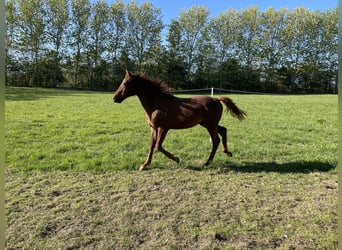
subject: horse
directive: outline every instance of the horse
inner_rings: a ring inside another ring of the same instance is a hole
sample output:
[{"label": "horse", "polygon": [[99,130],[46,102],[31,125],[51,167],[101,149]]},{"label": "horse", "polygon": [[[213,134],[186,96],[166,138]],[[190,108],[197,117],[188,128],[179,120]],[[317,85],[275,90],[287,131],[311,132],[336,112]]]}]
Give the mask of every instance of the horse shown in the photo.
[{"label": "horse", "polygon": [[167,84],[161,80],[151,79],[140,73],[135,74],[126,70],[126,74],[117,90],[114,92],[113,101],[116,103],[121,103],[128,97],[136,95],[139,99],[146,113],[147,122],[151,128],[151,135],[149,151],[145,162],[140,166],[139,170],[143,170],[151,164],[154,149],[161,152],[167,157],[179,164],[180,159],[173,154],[163,148],[162,144],[167,134],[170,129],[183,129],[190,128],[199,124],[205,128],[209,132],[212,144],[211,152],[208,159],[205,164],[206,167],[212,162],[220,141],[218,134],[222,137],[222,150],[228,157],[232,157],[232,153],[228,151],[227,142],[227,130],[225,127],[218,125],[222,115],[223,107],[221,103],[224,103],[227,109],[232,116],[240,120],[245,119],[246,114],[243,110],[239,109],[231,99],[227,97],[223,97],[215,98],[207,96],[199,96],[188,98],[179,98],[171,94],[168,90]]}]

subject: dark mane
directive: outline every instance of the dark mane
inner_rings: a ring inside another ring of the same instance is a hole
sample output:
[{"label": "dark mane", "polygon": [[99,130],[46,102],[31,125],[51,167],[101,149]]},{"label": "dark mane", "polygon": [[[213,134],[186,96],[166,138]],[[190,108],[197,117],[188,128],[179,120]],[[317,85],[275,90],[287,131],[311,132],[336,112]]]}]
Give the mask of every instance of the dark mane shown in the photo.
[{"label": "dark mane", "polygon": [[137,76],[143,80],[148,86],[152,90],[153,90],[162,94],[165,96],[170,97],[175,97],[169,92],[169,88],[167,84],[163,81],[159,79],[152,79],[148,77],[141,73],[140,72]]}]

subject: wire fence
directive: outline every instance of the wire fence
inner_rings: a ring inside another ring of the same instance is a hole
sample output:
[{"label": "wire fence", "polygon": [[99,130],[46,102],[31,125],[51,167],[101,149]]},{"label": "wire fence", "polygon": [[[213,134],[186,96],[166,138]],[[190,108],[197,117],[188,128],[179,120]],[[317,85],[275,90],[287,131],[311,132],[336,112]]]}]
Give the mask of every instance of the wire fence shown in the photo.
[{"label": "wire fence", "polygon": [[281,94],[273,93],[257,92],[249,91],[235,90],[231,89],[227,89],[211,87],[211,88],[192,89],[186,90],[173,90],[169,92],[176,94],[197,93],[206,93],[211,96],[213,96],[216,94],[228,93],[245,94],[249,94],[268,95],[279,95]]}]

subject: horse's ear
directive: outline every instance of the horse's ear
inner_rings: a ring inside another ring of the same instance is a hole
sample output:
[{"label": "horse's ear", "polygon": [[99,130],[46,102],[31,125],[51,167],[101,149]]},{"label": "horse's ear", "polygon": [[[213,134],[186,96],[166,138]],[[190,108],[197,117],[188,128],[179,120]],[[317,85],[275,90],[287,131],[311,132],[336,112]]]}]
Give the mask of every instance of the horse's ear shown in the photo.
[{"label": "horse's ear", "polygon": [[126,76],[131,77],[132,77],[132,73],[130,72],[126,69]]}]

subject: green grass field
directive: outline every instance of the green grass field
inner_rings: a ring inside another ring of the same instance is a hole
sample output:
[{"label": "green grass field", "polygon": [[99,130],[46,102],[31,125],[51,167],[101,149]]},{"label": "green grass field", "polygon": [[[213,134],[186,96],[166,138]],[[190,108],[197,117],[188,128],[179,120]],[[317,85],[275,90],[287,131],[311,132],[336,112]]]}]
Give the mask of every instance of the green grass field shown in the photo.
[{"label": "green grass field", "polygon": [[234,158],[228,158],[218,150],[213,163],[208,167],[202,168],[210,152],[211,144],[206,130],[199,126],[190,129],[169,131],[163,146],[179,157],[182,163],[177,164],[157,152],[147,171],[138,172],[138,167],[145,161],[149,144],[149,128],[146,123],[144,111],[135,96],[120,104],[113,104],[111,93],[103,93],[31,88],[6,88],[5,132],[6,172],[6,248],[11,249],[232,249],[337,249],[337,95],[289,96],[229,95],[238,106],[247,112],[247,119],[241,122],[224,113],[220,124],[228,128],[228,146]]}]

